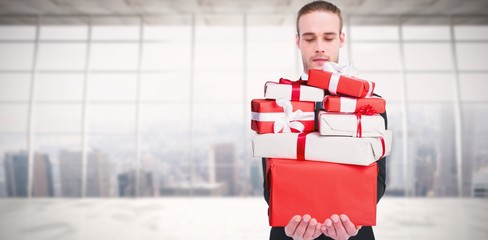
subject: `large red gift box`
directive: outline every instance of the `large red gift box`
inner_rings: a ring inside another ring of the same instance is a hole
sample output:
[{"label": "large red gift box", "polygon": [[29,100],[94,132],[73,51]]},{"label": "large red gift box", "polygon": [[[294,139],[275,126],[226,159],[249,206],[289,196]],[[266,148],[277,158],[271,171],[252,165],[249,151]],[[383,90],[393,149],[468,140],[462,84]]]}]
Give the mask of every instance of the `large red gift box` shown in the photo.
[{"label": "large red gift box", "polygon": [[[286,132],[285,129],[288,128],[293,132],[310,132],[314,131],[314,115],[315,103],[311,102],[291,101],[282,99],[278,100],[253,99],[251,103],[251,109],[252,113],[251,120],[251,129],[259,133],[275,133]],[[303,130],[296,128],[296,124],[303,124]],[[281,102],[285,102],[281,105],[288,105],[284,107],[277,105]]]},{"label": "large red gift box", "polygon": [[363,112],[363,114],[367,114],[367,112],[377,113],[380,114],[385,112],[386,101],[383,99],[378,97],[360,98],[353,98],[336,96],[326,95],[323,100],[323,106],[326,112],[331,112],[352,113]]},{"label": "large red gift box", "polygon": [[314,69],[309,70],[308,80],[307,84],[316,87],[328,90],[331,94],[335,95],[340,94],[347,95],[353,97],[362,97],[371,96],[375,87],[375,83],[361,79],[347,76],[332,72]]},{"label": "large red gift box", "polygon": [[270,226],[282,227],[287,225],[293,216],[309,214],[318,221],[322,223],[333,214],[346,214],[355,226],[376,226],[377,179],[378,169],[376,162],[368,166],[360,166],[321,162],[268,158],[267,163],[267,179],[270,191],[269,214],[269,220]]}]

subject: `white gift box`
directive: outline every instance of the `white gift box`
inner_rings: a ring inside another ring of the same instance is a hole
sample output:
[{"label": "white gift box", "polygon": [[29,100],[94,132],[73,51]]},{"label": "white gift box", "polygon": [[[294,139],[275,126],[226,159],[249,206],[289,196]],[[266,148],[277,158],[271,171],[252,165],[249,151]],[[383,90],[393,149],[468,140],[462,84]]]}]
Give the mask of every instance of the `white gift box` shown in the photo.
[{"label": "white gift box", "polygon": [[327,136],[337,136],[360,137],[376,137],[384,135],[385,127],[384,119],[379,114],[371,115],[360,115],[340,113],[335,113],[320,111],[319,114],[319,129],[320,135]]},{"label": "white gift box", "polygon": [[[322,136],[317,132],[307,133],[305,137],[304,152],[304,160],[320,161],[367,166],[385,156],[390,154],[391,148],[392,132],[386,129],[381,137],[367,138],[338,137]],[[258,134],[253,137],[252,144],[254,157],[275,158],[297,159],[298,145],[297,143],[299,134],[305,133],[290,133],[272,134]]]},{"label": "white gift box", "polygon": [[287,100],[299,101],[322,102],[325,95],[324,90],[319,88],[303,85],[299,86],[299,99],[292,99],[292,90],[293,86],[290,84],[283,84],[272,82],[267,82],[265,85],[265,90],[264,94],[266,99],[278,99],[283,98]]}]

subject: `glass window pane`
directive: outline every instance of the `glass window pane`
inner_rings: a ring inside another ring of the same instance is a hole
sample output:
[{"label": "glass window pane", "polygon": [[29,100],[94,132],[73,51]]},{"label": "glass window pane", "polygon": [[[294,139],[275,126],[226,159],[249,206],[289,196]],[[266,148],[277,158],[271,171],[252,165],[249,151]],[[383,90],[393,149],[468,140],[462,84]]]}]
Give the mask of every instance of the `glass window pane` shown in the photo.
[{"label": "glass window pane", "polygon": [[8,58],[4,57],[0,58],[0,70],[30,70],[32,67],[33,61],[32,63],[34,52],[34,43],[0,43],[0,54],[3,56],[9,56]]},{"label": "glass window pane", "polygon": [[38,104],[35,108],[35,133],[81,133],[82,108],[82,104]]},{"label": "glass window pane", "polygon": [[[232,40],[230,41],[242,41],[243,37],[243,27],[238,25],[234,26],[217,26],[219,25],[211,26],[203,26],[197,25],[195,32],[197,43],[202,41],[209,40],[219,42]],[[203,16],[200,18],[207,18],[207,16]],[[222,49],[227,49],[226,47]]]},{"label": "glass window pane", "polygon": [[453,70],[452,49],[450,43],[405,43],[404,46],[405,61],[405,65],[407,70]]},{"label": "glass window pane", "polygon": [[144,26],[144,39],[147,40],[179,40],[177,41],[184,40],[190,40],[191,38],[191,26],[164,26],[152,25],[150,26]]},{"label": "glass window pane", "polygon": [[92,39],[95,40],[138,40],[139,38],[139,26],[106,26],[94,25],[92,28]]},{"label": "glass window pane", "polygon": [[389,130],[393,131],[392,148],[391,154],[387,157],[386,162],[386,170],[387,180],[386,178],[387,186],[385,194],[389,195],[404,196],[405,194],[405,186],[404,171],[405,167],[403,156],[403,139],[404,133],[402,127],[403,119],[403,113],[401,108],[401,104],[387,102],[388,128]]},{"label": "glass window pane", "polygon": [[81,134],[36,134],[35,138],[33,172],[33,196],[36,197],[81,197],[81,176],[82,172],[81,155]]},{"label": "glass window pane", "polygon": [[195,44],[195,67],[197,71],[200,70],[228,71],[235,71],[242,70],[243,66],[243,46],[242,42],[221,42],[217,41],[207,42],[199,41],[197,40]]},{"label": "glass window pane", "polygon": [[88,99],[92,101],[135,101],[137,92],[137,74],[120,74],[100,73],[95,74],[90,74],[88,82]]},{"label": "glass window pane", "polygon": [[280,72],[285,71],[289,69],[296,69],[297,65],[295,56],[298,54],[297,51],[296,46],[293,41],[286,42],[282,41],[249,41],[247,47],[247,68],[251,71],[273,71]]},{"label": "glass window pane", "polygon": [[367,80],[375,82],[375,86],[374,93],[378,94],[387,101],[387,104],[392,101],[403,101],[404,90],[403,88],[402,77],[400,74],[390,73],[360,73],[358,77]]},{"label": "glass window pane", "polygon": [[243,102],[243,83],[242,72],[237,72],[233,73],[195,73],[194,94],[194,100],[198,102]]},{"label": "glass window pane", "polygon": [[488,40],[488,26],[478,25],[460,25],[454,27],[455,39],[458,40]]},{"label": "glass window pane", "polygon": [[88,26],[74,25],[49,25],[45,26],[41,26],[40,35],[40,40],[86,40],[88,36]]},{"label": "glass window pane", "polygon": [[130,43],[94,43],[91,45],[90,62],[90,66],[92,70],[136,70],[138,65],[139,54],[139,45]]},{"label": "glass window pane", "polygon": [[142,75],[141,88],[141,97],[142,101],[159,101],[182,102],[188,102],[190,98],[190,73],[157,74],[151,74],[147,73]]},{"label": "glass window pane", "polygon": [[353,43],[351,47],[352,47],[352,60],[355,66],[360,70],[397,70],[401,69],[400,59],[399,48],[398,44],[384,43]]},{"label": "glass window pane", "polygon": [[437,26],[433,25],[429,26],[421,26],[416,25],[412,26],[403,26],[402,28],[402,32],[404,40],[450,40],[450,27],[448,26]]},{"label": "glass window pane", "polygon": [[27,132],[28,114],[28,104],[0,104],[0,132],[5,133],[23,133]]},{"label": "glass window pane", "polygon": [[160,44],[146,43],[143,48],[142,70],[158,70],[181,71],[190,71],[191,63],[191,41],[180,41],[178,42],[171,42]]},{"label": "glass window pane", "polygon": [[459,76],[459,88],[461,101],[488,101],[488,95],[485,90],[488,89],[488,74],[478,73],[461,73]]},{"label": "glass window pane", "polygon": [[36,26],[16,25],[12,26],[4,25],[0,27],[0,40],[34,40],[35,38],[36,30]]},{"label": "glass window pane", "polygon": [[458,60],[458,64],[459,70],[488,70],[488,65],[486,64],[488,61],[488,43],[457,43],[456,46]]},{"label": "glass window pane", "polygon": [[155,134],[167,136],[170,141],[172,139],[171,143],[165,143],[169,145],[167,146],[176,147],[181,144],[186,145],[179,141],[176,140],[180,138],[186,138],[190,127],[189,124],[190,120],[189,104],[183,104],[174,103],[170,104],[145,104],[141,105],[141,132],[144,134]]},{"label": "glass window pane", "polygon": [[462,109],[462,121],[463,129],[462,134],[463,152],[462,160],[463,174],[462,172],[463,180],[463,196],[474,196],[474,190],[477,186],[475,185],[483,185],[479,182],[473,182],[475,174],[481,174],[488,164],[488,152],[485,147],[488,146],[488,125],[486,124],[488,117],[488,104],[484,103],[467,103],[461,105]]},{"label": "glass window pane", "polygon": [[118,104],[114,105],[104,104],[89,104],[88,107],[88,129],[89,133],[133,133],[135,128],[135,104]]},{"label": "glass window pane", "polygon": [[398,28],[397,26],[388,26],[371,25],[367,26],[350,26],[350,37],[354,40],[398,40],[399,37]]},{"label": "glass window pane", "polygon": [[454,101],[455,91],[454,86],[455,78],[455,74],[448,74],[435,73],[431,74],[406,74],[407,98],[408,101]]},{"label": "glass window pane", "polygon": [[294,26],[248,26],[247,31],[247,38],[248,44],[252,41],[267,41],[274,40],[286,42],[290,43],[293,46],[295,46],[296,30]]},{"label": "glass window pane", "polygon": [[30,88],[31,76],[30,74],[18,74],[0,73],[0,101],[28,101],[29,99]]},{"label": "glass window pane", "polygon": [[44,43],[39,45],[38,66],[39,70],[85,70],[86,50],[86,44],[70,43]]},{"label": "glass window pane", "polygon": [[452,104],[409,104],[408,109],[408,118],[409,140],[408,144],[409,162],[409,184],[414,191],[414,196],[432,196],[439,197],[458,196],[455,142],[455,137],[454,114]]},{"label": "glass window pane", "polygon": [[[0,134],[0,146],[2,146],[0,149],[0,158],[1,162],[0,167],[0,197],[15,197],[16,194],[13,194],[12,189],[15,188],[24,188],[27,186],[23,184],[15,184],[12,180],[16,178],[26,179],[27,171],[24,171],[25,167],[22,167],[22,162],[19,163],[20,166],[14,171],[10,170],[10,171],[5,168],[5,164],[7,154],[11,156],[12,155],[22,153],[26,153],[27,145],[27,135],[24,133],[20,134]],[[10,185],[10,191],[8,189]]]},{"label": "glass window pane", "polygon": [[248,194],[245,189],[250,189],[250,184],[246,177],[246,173],[237,169],[248,169],[241,158],[243,151],[244,139],[248,131],[243,131],[243,108],[242,104],[197,104],[194,109],[193,134],[194,138],[193,159],[194,164],[197,169],[195,178],[200,180],[203,184],[207,182],[213,184],[213,188],[219,188],[219,184],[225,184],[226,188],[220,195],[243,195]]},{"label": "glass window pane", "polygon": [[84,79],[84,74],[54,74],[38,73],[36,80],[36,100],[41,101],[82,101],[83,97]]}]

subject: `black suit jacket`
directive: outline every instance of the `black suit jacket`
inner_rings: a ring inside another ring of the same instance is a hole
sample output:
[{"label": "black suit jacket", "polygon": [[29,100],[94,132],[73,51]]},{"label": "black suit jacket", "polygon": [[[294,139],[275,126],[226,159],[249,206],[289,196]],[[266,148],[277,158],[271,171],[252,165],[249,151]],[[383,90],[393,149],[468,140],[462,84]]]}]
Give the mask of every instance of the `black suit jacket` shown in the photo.
[{"label": "black suit jacket", "polygon": [[[376,162],[377,163],[379,170],[377,178],[377,203],[384,194],[386,186],[386,157],[384,157]],[[356,236],[350,238],[350,240],[367,240],[374,239],[374,234],[371,226],[363,226],[360,230]],[[293,239],[285,235],[283,227],[272,227],[270,234],[270,240],[282,240]],[[262,158],[262,162],[264,181],[263,185],[264,189],[264,197],[269,206],[269,186],[267,181],[266,170],[266,158]],[[317,102],[315,110],[315,115],[317,118],[319,110],[323,109],[322,102]],[[322,234],[316,240],[329,240],[331,239]],[[386,112],[380,115],[385,119],[385,128],[387,128],[387,116]],[[315,124],[315,128],[317,129],[318,122],[316,119]],[[374,95],[379,97],[378,95],[374,94]]]}]

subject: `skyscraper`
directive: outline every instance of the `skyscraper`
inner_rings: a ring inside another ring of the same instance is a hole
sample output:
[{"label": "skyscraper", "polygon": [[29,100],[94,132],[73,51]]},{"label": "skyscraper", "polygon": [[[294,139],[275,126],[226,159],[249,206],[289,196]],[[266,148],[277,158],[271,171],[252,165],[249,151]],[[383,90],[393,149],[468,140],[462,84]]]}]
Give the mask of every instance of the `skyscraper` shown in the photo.
[{"label": "skyscraper", "polygon": [[[97,150],[89,152],[87,155],[86,174],[86,197],[106,197],[110,196],[110,166],[107,155]],[[63,150],[60,154],[60,170],[61,174],[62,196],[67,197],[81,197],[82,193],[82,167],[83,169],[82,160],[82,153],[78,151],[67,151]]]},{"label": "skyscraper", "polygon": [[[119,195],[121,197],[127,197],[136,196],[136,176],[137,178],[136,170],[133,169],[118,175],[118,179]],[[139,196],[152,196],[155,194],[153,176],[151,172],[147,172],[141,169],[139,177]]]},{"label": "skyscraper", "polygon": [[[28,197],[28,167],[29,169],[28,153],[24,151],[19,152],[10,152],[5,154],[4,167],[6,175],[7,192],[8,196],[15,197]],[[33,166],[32,196],[37,197],[47,197],[54,196],[54,190],[51,163],[47,154],[34,153]]]},{"label": "skyscraper", "polygon": [[236,158],[235,147],[233,143],[220,143],[212,146],[209,151],[209,183],[225,183],[227,190],[225,191],[225,195],[238,195],[239,191],[237,184],[238,183],[237,168],[237,163]]},{"label": "skyscraper", "polygon": [[54,189],[52,171],[52,167],[51,163],[47,154],[35,154],[34,160],[33,183],[33,196],[40,197],[50,197],[54,196]]},{"label": "skyscraper", "polygon": [[27,188],[28,180],[28,152],[19,152],[17,153],[5,153],[4,165],[6,176],[7,192],[8,196],[13,197],[28,197],[28,186]]}]

